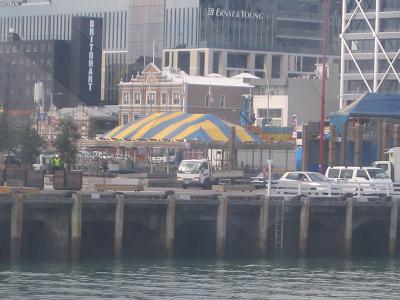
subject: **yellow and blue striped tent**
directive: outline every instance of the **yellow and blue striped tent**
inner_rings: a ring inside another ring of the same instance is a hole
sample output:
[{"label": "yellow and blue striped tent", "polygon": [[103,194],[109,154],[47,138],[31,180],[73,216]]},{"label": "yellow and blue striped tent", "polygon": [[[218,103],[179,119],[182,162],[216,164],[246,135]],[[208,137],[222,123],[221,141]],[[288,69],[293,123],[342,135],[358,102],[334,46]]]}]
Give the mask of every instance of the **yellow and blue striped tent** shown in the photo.
[{"label": "yellow and blue striped tent", "polygon": [[208,143],[224,143],[229,141],[231,134],[231,127],[235,125],[236,131],[236,142],[249,143],[256,143],[261,142],[259,138],[248,130],[240,126],[229,123],[211,114],[195,114],[179,112],[166,112],[162,113],[153,113],[131,123],[117,127],[106,133],[100,136],[100,139],[107,140],[144,141],[192,141]]}]

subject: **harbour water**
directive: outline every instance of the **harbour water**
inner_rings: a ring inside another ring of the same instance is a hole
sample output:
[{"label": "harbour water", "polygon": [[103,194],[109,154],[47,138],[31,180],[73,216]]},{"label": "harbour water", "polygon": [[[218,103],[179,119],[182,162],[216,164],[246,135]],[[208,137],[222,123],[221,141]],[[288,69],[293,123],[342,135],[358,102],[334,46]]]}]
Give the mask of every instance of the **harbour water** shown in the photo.
[{"label": "harbour water", "polygon": [[400,299],[400,260],[374,259],[370,258],[349,260],[335,259],[309,259],[305,260],[285,258],[270,260],[225,260],[221,261],[213,259],[145,259],[116,261],[112,260],[98,260],[86,261],[79,264],[51,262],[23,262],[18,265],[0,264],[0,299],[176,299],[350,299]]}]

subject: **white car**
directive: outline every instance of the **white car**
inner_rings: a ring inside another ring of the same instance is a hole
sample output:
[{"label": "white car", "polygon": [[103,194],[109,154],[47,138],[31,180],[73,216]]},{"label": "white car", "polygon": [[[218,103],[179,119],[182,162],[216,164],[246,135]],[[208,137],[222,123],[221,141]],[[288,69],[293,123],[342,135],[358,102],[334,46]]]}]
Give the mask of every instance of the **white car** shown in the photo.
[{"label": "white car", "polygon": [[282,181],[286,181],[310,183],[327,183],[331,182],[331,180],[325,176],[317,172],[311,172],[296,171],[292,172],[288,172],[284,173],[282,177],[278,180]]},{"label": "white car", "polygon": [[284,173],[282,177],[278,181],[278,193],[283,194],[292,194],[294,193],[300,195],[300,194],[309,195],[336,195],[340,193],[336,187],[331,186],[332,181],[328,178],[321,174],[317,172],[293,171]]}]

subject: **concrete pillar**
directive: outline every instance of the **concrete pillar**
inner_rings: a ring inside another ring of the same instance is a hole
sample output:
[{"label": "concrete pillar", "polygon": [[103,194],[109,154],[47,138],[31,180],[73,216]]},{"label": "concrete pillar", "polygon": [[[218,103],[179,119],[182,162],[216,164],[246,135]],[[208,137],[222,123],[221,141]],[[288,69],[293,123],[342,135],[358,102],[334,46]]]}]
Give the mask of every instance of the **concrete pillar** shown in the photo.
[{"label": "concrete pillar", "polygon": [[350,257],[352,253],[352,241],[353,211],[353,199],[351,198],[347,200],[346,214],[345,227],[344,246],[345,256]]},{"label": "concrete pillar", "polygon": [[78,261],[80,257],[81,235],[82,212],[81,196],[77,193],[73,193],[72,197],[73,201],[71,215],[71,248],[70,252],[72,261]]},{"label": "concrete pillar", "polygon": [[385,150],[386,149],[388,148],[388,138],[389,124],[385,122],[385,123],[382,124],[382,140],[380,160],[387,160],[388,158],[386,157]]},{"label": "concrete pillar", "polygon": [[219,74],[224,75],[222,76],[227,76],[227,52],[228,51],[224,50],[220,52],[219,63]]},{"label": "concrete pillar", "polygon": [[125,196],[126,195],[118,193],[120,194],[116,194],[116,198],[115,219],[115,223],[114,244],[114,254],[115,258],[120,259],[122,255],[123,241],[123,236],[124,214],[124,208]]},{"label": "concrete pillar", "polygon": [[303,125],[302,147],[303,149],[302,166],[302,170],[304,171],[308,169],[309,159],[309,138],[308,125]]},{"label": "concrete pillar", "polygon": [[259,232],[258,243],[259,253],[260,257],[265,257],[267,253],[268,242],[268,233],[269,211],[269,198],[262,196],[260,200],[261,200],[259,221]]},{"label": "concrete pillar", "polygon": [[377,160],[380,160],[382,156],[383,149],[382,145],[383,137],[382,131],[383,129],[383,125],[381,120],[377,120],[376,122],[376,126],[375,131],[376,129],[377,143],[377,155],[376,153]]},{"label": "concrete pillar", "polygon": [[395,124],[393,128],[393,145],[394,147],[399,146],[400,146],[400,125],[396,124]]},{"label": "concrete pillar", "polygon": [[200,68],[199,51],[197,50],[191,50],[190,53],[190,74],[188,75],[197,76],[200,74]]},{"label": "concrete pillar", "polygon": [[25,196],[22,192],[18,192],[13,195],[14,201],[12,205],[11,214],[11,228],[10,251],[10,259],[12,262],[16,262],[20,260],[21,252],[22,227],[23,223],[23,204]]},{"label": "concrete pillar", "polygon": [[392,258],[393,257],[395,256],[396,248],[397,226],[398,222],[398,201],[397,199],[393,199],[392,203],[390,221],[389,241],[389,254]]},{"label": "concrete pillar", "polygon": [[335,165],[336,155],[336,126],[332,125],[330,128],[331,139],[329,141],[329,149],[328,160],[328,164],[329,166],[333,166]]},{"label": "concrete pillar", "polygon": [[309,222],[309,207],[310,203],[309,202],[309,198],[303,198],[302,200],[302,204],[300,216],[300,223],[299,244],[299,252],[301,257],[306,257],[307,253],[308,234]]},{"label": "concrete pillar", "polygon": [[345,122],[342,127],[341,139],[340,150],[340,164],[346,166],[347,164],[347,138],[348,128],[348,124],[349,123]]},{"label": "concrete pillar", "polygon": [[174,51],[170,51],[172,52],[172,56],[171,65],[173,68],[178,68],[178,51],[176,50]]},{"label": "concrete pillar", "polygon": [[356,127],[355,135],[356,133],[355,142],[355,156],[354,158],[355,166],[361,166],[362,162],[362,152],[363,134],[363,129],[361,125],[359,123]]},{"label": "concrete pillar", "polygon": [[227,229],[227,223],[228,203],[228,199],[224,196],[220,196],[219,199],[220,202],[218,207],[217,218],[217,223],[216,244],[216,251],[218,258],[223,258],[225,254],[226,233]]},{"label": "concrete pillar", "polygon": [[255,70],[255,62],[256,54],[253,52],[248,54],[247,64],[247,68],[248,68],[250,73],[253,74],[254,74]]},{"label": "concrete pillar", "polygon": [[175,221],[176,203],[176,199],[174,195],[170,195],[169,197],[168,195],[168,203],[166,215],[166,238],[165,242],[166,244],[166,253],[168,257],[172,258],[174,255],[174,249],[175,227]]},{"label": "concrete pillar", "polygon": [[205,76],[211,74],[213,70],[213,50],[208,48],[208,49],[205,50],[205,57],[204,74]]}]

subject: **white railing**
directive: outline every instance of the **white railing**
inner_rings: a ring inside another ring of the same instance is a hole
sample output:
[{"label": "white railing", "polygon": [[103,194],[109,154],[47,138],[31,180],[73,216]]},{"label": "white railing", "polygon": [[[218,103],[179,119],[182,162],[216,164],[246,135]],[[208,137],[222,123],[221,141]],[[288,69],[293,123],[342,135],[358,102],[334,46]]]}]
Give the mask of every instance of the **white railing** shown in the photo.
[{"label": "white railing", "polygon": [[335,182],[323,183],[317,183],[319,184],[293,181],[276,181],[272,181],[270,191],[267,186],[267,195],[274,196],[295,196],[302,195],[307,196],[326,197],[347,196],[355,198],[380,197],[387,196],[396,197],[400,197],[400,184],[365,183],[339,183]]}]

